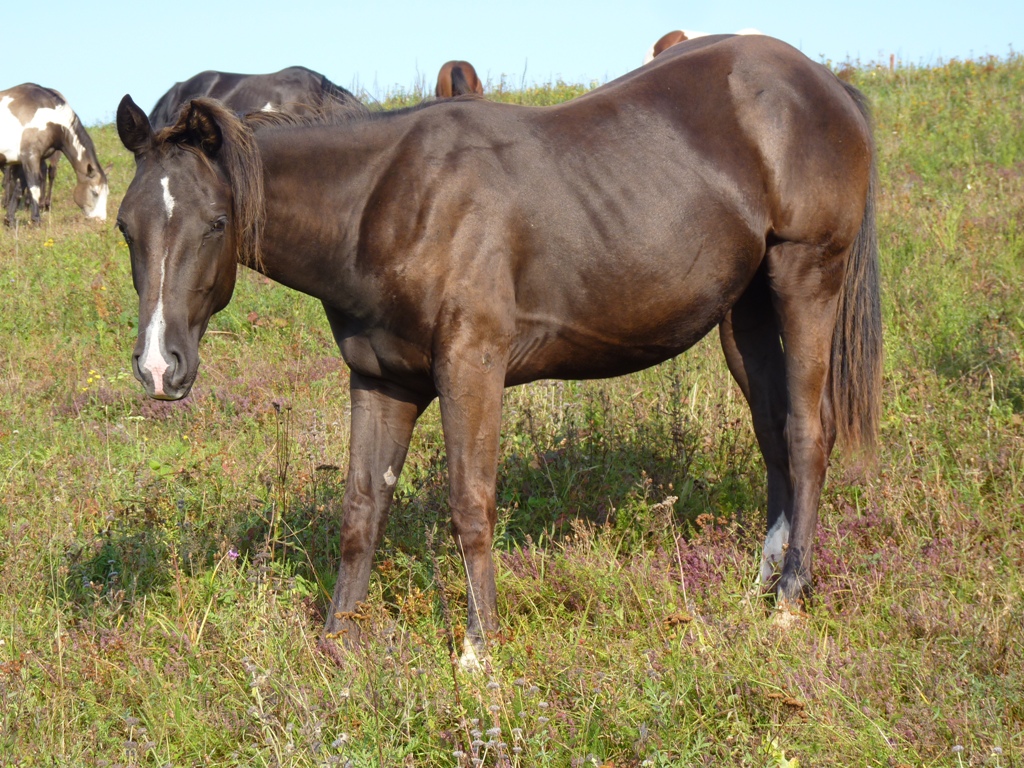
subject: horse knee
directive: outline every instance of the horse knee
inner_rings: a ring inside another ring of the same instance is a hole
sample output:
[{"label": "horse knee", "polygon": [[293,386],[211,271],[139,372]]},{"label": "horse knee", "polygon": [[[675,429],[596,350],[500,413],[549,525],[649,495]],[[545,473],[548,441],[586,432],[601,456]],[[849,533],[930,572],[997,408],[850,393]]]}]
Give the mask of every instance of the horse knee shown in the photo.
[{"label": "horse knee", "polygon": [[453,521],[452,532],[455,539],[467,559],[472,559],[476,556],[489,554],[493,538],[493,525],[483,519],[479,520],[468,520],[464,518],[457,521]]},{"label": "horse knee", "polygon": [[346,496],[343,506],[343,516],[341,536],[341,558],[348,562],[372,555],[377,546],[378,528],[373,501],[368,496],[354,495],[350,498]]},{"label": "horse knee", "polygon": [[493,499],[483,496],[472,501],[452,504],[452,533],[467,557],[477,554],[488,553],[491,547],[496,520],[496,509]]}]

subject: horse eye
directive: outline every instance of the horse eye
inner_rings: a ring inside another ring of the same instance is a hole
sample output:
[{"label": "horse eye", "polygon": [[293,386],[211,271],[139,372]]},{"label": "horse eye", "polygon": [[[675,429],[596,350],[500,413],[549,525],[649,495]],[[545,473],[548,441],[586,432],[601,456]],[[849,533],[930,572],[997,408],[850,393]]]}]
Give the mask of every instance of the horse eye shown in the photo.
[{"label": "horse eye", "polygon": [[227,216],[219,216],[216,220],[212,222],[210,226],[210,231],[213,233],[217,233],[222,232],[226,229]]}]

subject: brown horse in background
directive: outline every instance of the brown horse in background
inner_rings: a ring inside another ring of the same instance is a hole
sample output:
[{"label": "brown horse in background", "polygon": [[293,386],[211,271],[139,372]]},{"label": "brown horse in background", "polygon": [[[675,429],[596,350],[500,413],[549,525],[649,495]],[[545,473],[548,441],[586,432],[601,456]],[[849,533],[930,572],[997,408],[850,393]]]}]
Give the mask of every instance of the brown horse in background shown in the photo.
[{"label": "brown horse in background", "polygon": [[690,39],[683,30],[674,30],[665,34],[654,43],[645,62],[646,63],[666,50],[673,45],[684,41]]},{"label": "brown horse in background", "polygon": [[760,575],[784,609],[800,605],[811,583],[819,499],[833,445],[871,449],[877,430],[881,375],[881,320],[874,206],[875,153],[867,107],[860,93],[789,45],[766,37],[714,36],[679,44],[650,64],[562,105],[537,108],[480,101],[440,100],[407,110],[305,118],[265,113],[242,120],[213,100],[187,103],[174,125],[155,134],[144,112],[126,95],[117,112],[117,131],[138,165],[119,212],[139,299],[139,332],[133,355],[134,372],[152,398],[177,399],[187,395],[198,373],[200,342],[211,316],[229,303],[239,262],[320,300],[351,376],[351,435],[339,569],[323,640],[359,639],[359,612],[415,423],[434,398],[439,401],[449,472],[452,529],[468,578],[468,620],[463,660],[471,666],[498,622],[492,547],[503,388],[539,379],[610,377],[646,368],[683,352],[717,326],[728,366],[748,402],[767,473],[767,530]]},{"label": "brown horse in background", "polygon": [[[645,64],[650,62],[655,57],[659,55],[672,46],[682,42],[708,36],[708,33],[691,30],[674,30],[667,33],[657,40],[647,53],[644,59]],[[744,28],[735,33],[741,35],[749,35],[762,34],[759,30],[752,28]]]},{"label": "brown horse in background", "polygon": [[475,93],[483,95],[484,91],[483,86],[473,66],[465,61],[453,60],[445,63],[439,71],[435,92],[436,98],[448,98]]}]

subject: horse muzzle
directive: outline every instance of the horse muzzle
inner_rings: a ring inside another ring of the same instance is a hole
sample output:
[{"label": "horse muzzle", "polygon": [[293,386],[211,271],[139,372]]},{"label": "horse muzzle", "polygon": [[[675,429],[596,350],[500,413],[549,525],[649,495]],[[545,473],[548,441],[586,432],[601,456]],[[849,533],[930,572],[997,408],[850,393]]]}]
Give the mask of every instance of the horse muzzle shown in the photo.
[{"label": "horse muzzle", "polygon": [[157,355],[134,353],[132,363],[133,373],[143,386],[150,398],[170,401],[182,399],[189,394],[195,379],[195,371],[190,371],[190,366],[186,364],[184,356],[173,350],[168,350],[166,354]]}]

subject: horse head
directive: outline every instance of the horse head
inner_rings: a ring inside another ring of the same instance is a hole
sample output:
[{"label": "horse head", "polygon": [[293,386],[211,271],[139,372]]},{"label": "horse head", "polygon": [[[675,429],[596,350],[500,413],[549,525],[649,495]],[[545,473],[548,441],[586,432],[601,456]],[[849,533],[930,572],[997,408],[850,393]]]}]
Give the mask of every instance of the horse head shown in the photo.
[{"label": "horse head", "polygon": [[[235,282],[238,260],[256,259],[260,217],[249,214],[248,198],[255,196],[262,209],[262,169],[257,165],[253,174],[243,170],[239,153],[255,155],[251,132],[229,111],[214,100],[198,99],[185,104],[175,124],[155,134],[145,114],[126,94],[117,111],[117,127],[121,143],[135,155],[136,172],[120,206],[117,223],[129,247],[134,285],[139,296],[139,331],[133,354],[133,371],[151,398],[174,400],[188,395],[199,369],[198,345],[212,315],[229,304]],[[233,187],[233,176],[241,176],[241,194]]]},{"label": "horse head", "polygon": [[78,179],[73,195],[75,203],[80,207],[87,218],[95,218],[102,221],[106,221],[107,203],[109,189],[106,176],[102,168],[91,162],[86,162],[83,171],[76,171]]}]

